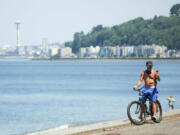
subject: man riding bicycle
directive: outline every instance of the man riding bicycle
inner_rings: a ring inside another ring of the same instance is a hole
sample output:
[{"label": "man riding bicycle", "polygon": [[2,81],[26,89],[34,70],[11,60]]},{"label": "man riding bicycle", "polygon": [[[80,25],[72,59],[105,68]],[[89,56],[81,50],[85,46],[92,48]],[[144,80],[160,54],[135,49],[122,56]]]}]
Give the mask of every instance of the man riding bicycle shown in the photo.
[{"label": "man riding bicycle", "polygon": [[[153,110],[153,114],[152,119],[156,120],[156,112],[157,110],[156,105],[156,101],[158,96],[158,92],[156,87],[157,83],[157,79],[159,82],[160,80],[159,72],[156,70],[154,70],[152,69],[153,65],[152,61],[147,61],[146,64],[147,69],[143,72],[142,71],[140,79],[137,83],[133,88],[133,89],[137,89],[141,84],[144,79],[145,84],[145,88],[142,91],[142,96],[141,100],[142,100],[144,104],[149,96],[149,100],[152,102]],[[142,111],[140,116],[141,118],[142,116]]]}]

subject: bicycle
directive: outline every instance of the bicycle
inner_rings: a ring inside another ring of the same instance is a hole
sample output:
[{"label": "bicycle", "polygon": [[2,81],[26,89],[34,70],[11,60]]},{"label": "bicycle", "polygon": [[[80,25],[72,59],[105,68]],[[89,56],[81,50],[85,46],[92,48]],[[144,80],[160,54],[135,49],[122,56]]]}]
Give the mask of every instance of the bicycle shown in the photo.
[{"label": "bicycle", "polygon": [[[145,123],[146,121],[146,117],[151,116],[151,120],[152,120],[157,123],[161,123],[160,122],[162,119],[162,108],[160,103],[159,100],[156,100],[157,114],[157,118],[155,119],[152,118],[153,114],[153,110],[151,101],[150,101],[148,97],[146,103],[143,103],[141,99],[142,94],[141,90],[145,87],[143,87],[139,89],[134,90],[139,92],[139,100],[130,102],[130,103],[127,108],[127,114],[129,119],[133,124],[137,125],[141,125]],[[141,113],[142,115],[139,114]]]}]

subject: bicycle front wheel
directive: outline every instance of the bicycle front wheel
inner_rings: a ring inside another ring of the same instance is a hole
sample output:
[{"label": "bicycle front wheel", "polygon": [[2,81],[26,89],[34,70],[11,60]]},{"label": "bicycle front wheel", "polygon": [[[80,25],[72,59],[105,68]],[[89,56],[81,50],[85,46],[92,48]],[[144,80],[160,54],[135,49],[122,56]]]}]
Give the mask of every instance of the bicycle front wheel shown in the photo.
[{"label": "bicycle front wheel", "polygon": [[143,106],[142,102],[138,101],[134,101],[130,103],[127,108],[127,114],[129,119],[132,123],[137,125],[141,125],[145,122],[146,118],[146,113],[144,105]]}]

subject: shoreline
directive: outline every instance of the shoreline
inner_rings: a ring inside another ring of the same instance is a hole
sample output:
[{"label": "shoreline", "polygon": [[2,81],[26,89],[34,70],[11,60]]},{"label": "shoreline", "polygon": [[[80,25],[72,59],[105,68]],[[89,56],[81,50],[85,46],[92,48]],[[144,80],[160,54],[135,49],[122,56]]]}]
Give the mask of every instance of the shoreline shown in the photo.
[{"label": "shoreline", "polygon": [[35,61],[106,61],[110,60],[123,61],[128,61],[126,60],[134,61],[139,60],[137,61],[145,60],[160,61],[180,61],[180,57],[168,58],[145,58],[129,57],[113,58],[60,58],[56,59],[48,58],[49,57],[45,58],[34,58],[30,57],[18,56],[4,56],[2,57],[1,55],[0,59],[5,60],[23,60],[23,59]]},{"label": "shoreline", "polygon": [[[42,131],[32,133],[24,134],[27,135],[86,135],[84,134],[88,135],[96,133],[104,133],[106,131],[112,131],[118,128],[124,127],[128,127],[132,126],[129,120],[130,119],[120,119],[122,120],[117,120],[104,122],[92,124],[80,126],[70,128],[62,129],[61,126],[55,128]],[[180,109],[178,109],[171,111],[163,112],[163,119],[170,119],[172,117],[180,116]]]},{"label": "shoreline", "polygon": [[42,58],[34,58],[30,60],[35,61],[102,61],[115,60],[120,61],[118,60],[122,61],[126,61],[128,60],[132,61],[141,60],[139,61],[144,60],[148,60],[157,61],[155,60],[160,61],[167,61],[165,60],[170,61],[180,61],[180,58],[62,58],[58,59]]}]

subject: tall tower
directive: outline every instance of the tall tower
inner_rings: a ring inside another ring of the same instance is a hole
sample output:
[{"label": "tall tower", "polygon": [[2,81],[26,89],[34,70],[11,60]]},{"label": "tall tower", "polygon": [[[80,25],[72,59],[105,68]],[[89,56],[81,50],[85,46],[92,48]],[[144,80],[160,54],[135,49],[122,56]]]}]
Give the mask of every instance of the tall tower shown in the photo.
[{"label": "tall tower", "polygon": [[17,55],[19,55],[20,41],[20,23],[21,25],[20,20],[16,20],[15,22],[16,26],[17,40],[17,46],[16,51]]},{"label": "tall tower", "polygon": [[47,38],[43,38],[42,41],[42,49],[43,55],[47,56],[48,54],[48,48],[49,50],[48,45],[48,39]]}]

